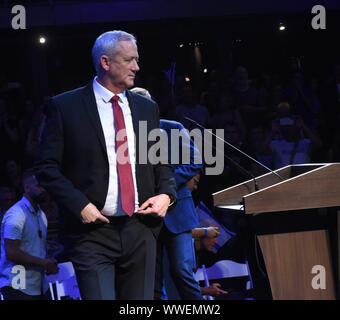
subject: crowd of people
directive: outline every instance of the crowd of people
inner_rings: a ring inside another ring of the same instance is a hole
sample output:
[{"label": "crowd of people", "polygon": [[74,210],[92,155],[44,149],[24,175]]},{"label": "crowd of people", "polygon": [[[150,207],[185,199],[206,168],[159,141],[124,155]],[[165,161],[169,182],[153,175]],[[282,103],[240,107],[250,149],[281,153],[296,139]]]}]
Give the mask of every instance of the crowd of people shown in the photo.
[{"label": "crowd of people", "polygon": [[[340,64],[335,64],[333,69],[326,79],[307,76],[307,72],[297,67],[292,67],[286,77],[271,74],[250,76],[246,67],[236,65],[231,76],[227,76],[215,69],[205,84],[187,82],[178,74],[172,87],[166,92],[152,92],[152,88],[148,88],[159,106],[161,118],[176,121],[189,130],[193,128],[192,123],[185,118],[189,117],[205,128],[224,129],[224,139],[272,169],[276,169],[292,164],[319,162],[340,162]],[[28,194],[27,187],[22,182],[28,169],[33,167],[46,117],[47,108],[51,97],[45,96],[39,101],[33,101],[23,93],[24,83],[15,88],[4,85],[0,91],[0,221],[8,209],[20,200],[24,194]],[[201,200],[214,212],[211,195],[214,192],[248,179],[230,163],[226,162],[222,174],[215,176],[205,176],[199,168],[201,181],[197,183],[197,174],[186,181],[193,194],[196,205]],[[63,230],[58,229],[58,205],[46,191],[43,197],[39,198],[39,205],[46,216],[49,227],[47,231],[47,246],[48,256],[60,262],[69,259],[64,251]],[[200,224],[209,229],[209,234],[205,228],[202,235],[196,229],[196,238],[202,238],[196,244],[196,268],[205,259],[214,259],[204,251],[211,252],[215,242],[210,240],[218,237],[218,229]],[[226,155],[257,176],[266,172],[262,167],[246,158],[232,149],[226,149]],[[215,284],[209,290],[203,289],[202,294],[221,295],[228,295]],[[163,235],[164,245],[169,244],[170,235]],[[220,252],[218,259],[222,258]],[[52,269],[50,264],[47,269]]]}]

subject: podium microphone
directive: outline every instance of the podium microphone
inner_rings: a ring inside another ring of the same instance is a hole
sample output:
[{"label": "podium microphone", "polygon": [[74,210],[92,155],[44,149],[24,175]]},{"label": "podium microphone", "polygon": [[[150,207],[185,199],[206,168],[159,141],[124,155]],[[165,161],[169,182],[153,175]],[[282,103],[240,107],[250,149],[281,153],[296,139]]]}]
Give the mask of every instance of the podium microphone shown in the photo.
[{"label": "podium microphone", "polygon": [[[192,119],[188,117],[183,117],[187,120],[210,133],[211,135],[222,141],[226,144],[252,161],[256,163],[267,170],[275,175],[282,181],[284,181],[284,179],[277,173],[260,162],[241,150],[225,140],[214,134],[211,130],[207,129]],[[257,191],[259,190],[256,179],[252,173],[242,167],[237,163],[230,158],[226,156],[225,156],[227,159],[235,164],[237,164],[236,166],[244,172],[246,172],[253,180],[254,178],[255,186],[255,190]]]}]

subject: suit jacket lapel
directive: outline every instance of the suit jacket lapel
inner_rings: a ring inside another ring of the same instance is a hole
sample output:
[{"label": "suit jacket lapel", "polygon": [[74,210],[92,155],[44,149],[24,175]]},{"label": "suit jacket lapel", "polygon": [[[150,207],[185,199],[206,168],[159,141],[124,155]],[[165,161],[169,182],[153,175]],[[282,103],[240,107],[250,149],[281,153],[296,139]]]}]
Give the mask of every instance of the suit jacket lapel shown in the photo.
[{"label": "suit jacket lapel", "polygon": [[[84,89],[83,94],[83,100],[85,109],[89,117],[97,135],[104,152],[107,154],[105,139],[99,115],[94,93],[92,83],[91,81]],[[127,100],[128,98],[129,106],[131,111],[133,126],[136,138],[136,142],[135,146],[136,150],[136,163],[140,162],[139,161],[139,127],[139,119],[141,119],[140,112],[139,114],[139,109],[136,105],[135,100],[132,93],[128,90],[126,90]]]},{"label": "suit jacket lapel", "polygon": [[106,154],[107,154],[106,145],[103,131],[99,115],[97,106],[93,89],[92,82],[85,87],[83,93],[84,93],[83,98],[84,105],[88,115],[94,128],[97,135],[100,143],[105,153]]}]

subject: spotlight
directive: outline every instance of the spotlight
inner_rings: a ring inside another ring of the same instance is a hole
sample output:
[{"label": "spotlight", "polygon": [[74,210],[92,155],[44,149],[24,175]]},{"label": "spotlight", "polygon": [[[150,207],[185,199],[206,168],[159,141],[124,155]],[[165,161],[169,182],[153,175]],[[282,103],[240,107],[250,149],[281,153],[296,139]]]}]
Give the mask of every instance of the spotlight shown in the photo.
[{"label": "spotlight", "polygon": [[44,36],[40,36],[39,39],[39,43],[41,44],[45,44],[46,42],[46,38]]},{"label": "spotlight", "polygon": [[179,46],[181,49],[184,45],[185,44],[180,44]]},{"label": "spotlight", "polygon": [[280,23],[279,28],[280,31],[284,31],[286,28],[284,24],[282,23]]},{"label": "spotlight", "polygon": [[207,68],[204,68],[203,73],[207,73],[208,72]]},{"label": "spotlight", "polygon": [[190,82],[190,78],[189,77],[185,77],[185,82]]}]

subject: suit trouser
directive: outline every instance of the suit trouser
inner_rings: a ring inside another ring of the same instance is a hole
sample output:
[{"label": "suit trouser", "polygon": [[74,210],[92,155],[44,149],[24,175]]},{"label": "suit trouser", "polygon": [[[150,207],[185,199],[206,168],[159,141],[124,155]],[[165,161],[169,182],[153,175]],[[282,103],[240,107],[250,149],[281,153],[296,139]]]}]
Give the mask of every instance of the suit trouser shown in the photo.
[{"label": "suit trouser", "polygon": [[156,250],[156,239],[149,227],[144,225],[135,214],[131,217],[110,217],[110,224],[102,223],[95,225],[73,245],[70,258],[75,268],[78,285],[82,299],[89,300],[152,300],[154,292],[154,281]]},{"label": "suit trouser", "polygon": [[185,300],[201,300],[203,299],[198,282],[194,279],[193,269],[195,266],[195,256],[191,231],[175,234],[169,231],[164,224],[157,242],[157,260],[155,280],[155,299],[161,299],[162,292],[163,268],[162,258],[164,246],[168,256],[171,277],[181,298]]}]

